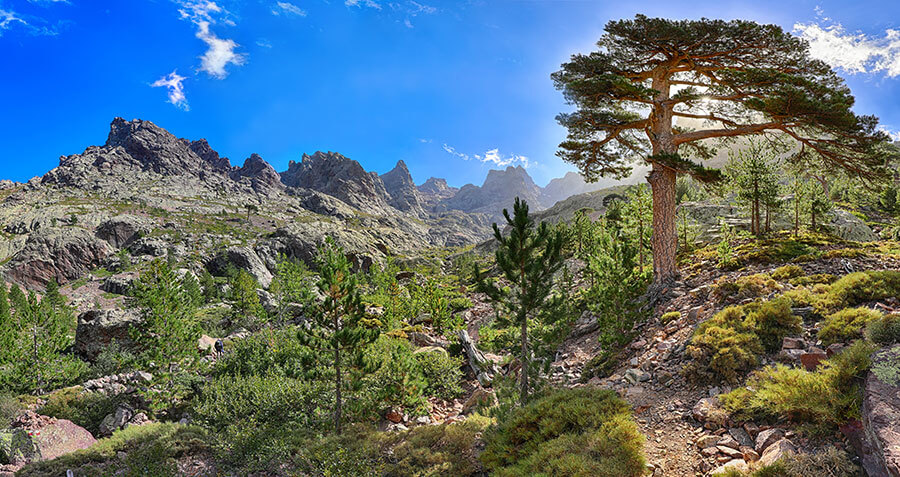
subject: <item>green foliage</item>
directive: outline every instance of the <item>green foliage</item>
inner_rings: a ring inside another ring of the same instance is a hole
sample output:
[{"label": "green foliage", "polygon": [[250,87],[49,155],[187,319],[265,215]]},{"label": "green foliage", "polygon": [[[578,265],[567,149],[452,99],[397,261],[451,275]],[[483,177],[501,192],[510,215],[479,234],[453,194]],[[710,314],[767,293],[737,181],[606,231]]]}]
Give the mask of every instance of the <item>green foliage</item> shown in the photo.
[{"label": "green foliage", "polygon": [[65,475],[67,470],[73,470],[76,475],[117,475],[159,477],[165,477],[177,474],[177,459],[184,456],[203,452],[206,448],[205,443],[206,435],[202,428],[191,426],[185,426],[173,423],[153,423],[142,426],[130,427],[117,433],[110,438],[104,439],[87,449],[64,455],[55,459],[36,462],[27,465],[16,474],[28,477],[41,477],[51,475]]},{"label": "green foliage", "polygon": [[780,289],[779,284],[771,277],[764,273],[757,274],[739,277],[736,280],[726,276],[721,279],[714,285],[713,290],[715,296],[720,300],[733,297],[737,299],[756,298]]},{"label": "green foliage", "polygon": [[[318,261],[320,278],[317,284],[319,291],[324,297],[314,311],[309,328],[303,328],[298,332],[298,336],[304,344],[321,354],[320,359],[332,358],[330,364],[335,372],[335,434],[341,433],[343,376],[349,364],[358,359],[362,349],[378,337],[380,323],[369,323],[365,317],[365,311],[358,286],[358,278],[350,272],[350,264],[343,250],[329,238],[319,249]],[[350,363],[342,362],[342,357]]]},{"label": "green foliage", "polygon": [[450,308],[455,312],[463,311],[472,307],[473,305],[470,299],[466,297],[458,297],[450,300],[449,303]]},{"label": "green foliage", "polygon": [[774,279],[780,281],[786,281],[800,277],[802,277],[804,273],[802,267],[795,265],[787,265],[777,268],[771,272],[770,276]]},{"label": "green foliage", "polygon": [[832,314],[828,316],[818,334],[819,339],[826,345],[839,342],[847,342],[862,337],[862,333],[868,323],[882,319],[883,315],[881,312],[868,308],[861,307],[857,308],[848,308]]},{"label": "green foliage", "polygon": [[667,312],[660,316],[660,322],[663,324],[667,324],[673,321],[677,320],[681,318],[681,313],[677,311],[670,311],[672,312]]},{"label": "green foliage", "polygon": [[822,313],[831,313],[847,307],[855,306],[868,301],[884,299],[890,297],[900,296],[900,271],[890,270],[877,271],[855,272],[844,276],[832,284],[827,293],[817,303],[815,308]]},{"label": "green foliage", "polygon": [[736,266],[738,262],[734,249],[731,244],[732,240],[734,240],[734,233],[731,227],[724,222],[721,223],[720,230],[720,241],[716,249],[718,260],[718,264],[719,268],[726,269]]},{"label": "green foliage", "polygon": [[497,267],[506,281],[510,283],[510,287],[498,287],[493,281],[489,281],[476,266],[475,273],[479,290],[485,293],[505,312],[509,314],[511,322],[521,328],[521,352],[519,357],[526,371],[521,373],[521,390],[520,399],[523,404],[529,395],[528,378],[531,358],[528,343],[528,323],[542,307],[546,306],[554,283],[553,277],[563,264],[561,253],[563,239],[558,230],[552,230],[543,222],[536,227],[533,218],[529,217],[528,204],[516,198],[512,218],[505,208],[503,213],[510,228],[509,236],[504,237],[497,223],[493,224],[495,238],[499,244],[495,255]]},{"label": "green foliage", "polygon": [[460,384],[463,378],[462,368],[463,362],[462,358],[454,356],[441,352],[431,351],[433,352],[420,352],[415,355],[425,383],[424,393],[429,396],[433,396],[448,401],[460,396],[464,392]]},{"label": "green foliage", "polygon": [[590,475],[641,476],[645,471],[645,462],[642,453],[643,438],[632,419],[629,406],[611,391],[585,388],[556,391],[517,410],[486,435],[487,446],[481,458],[486,468],[496,476],[523,476],[542,475],[567,476]]},{"label": "green foliage", "polygon": [[[750,210],[751,224],[751,233],[760,236],[770,231],[769,222],[769,216],[770,210],[778,207],[779,183],[781,176],[777,150],[775,150],[767,143],[751,140],[746,147],[730,154],[730,159],[725,169],[725,174],[732,190],[736,193],[736,197],[741,204]],[[765,226],[762,225],[765,218]]]},{"label": "green foliage", "polygon": [[234,313],[234,321],[245,327],[252,329],[256,329],[266,320],[266,314],[260,302],[257,292],[258,284],[256,280],[250,273],[243,269],[233,269],[230,278],[229,276],[230,296]]},{"label": "green foliage", "polygon": [[182,279],[182,287],[192,307],[197,308],[205,303],[205,299],[203,290],[199,282],[192,272],[187,272]]},{"label": "green foliage", "polygon": [[91,432],[94,436],[99,435],[99,426],[103,419],[108,415],[114,412],[119,403],[128,401],[124,395],[114,396],[108,396],[101,393],[87,392],[77,386],[58,390],[47,396],[45,403],[37,410],[39,414],[69,420]]},{"label": "green foliage", "polygon": [[890,345],[900,343],[900,314],[889,314],[877,319],[870,321],[867,326],[865,332],[865,337],[870,341],[882,345]]},{"label": "green foliage", "polygon": [[314,298],[307,278],[312,276],[303,262],[296,260],[290,260],[285,257],[281,257],[276,266],[276,272],[270,289],[277,299],[279,305],[274,317],[275,325],[282,325],[290,320],[297,318],[296,313],[312,306]]},{"label": "green foliage", "polygon": [[6,428],[11,422],[24,408],[17,398],[10,394],[0,393],[0,428]]},{"label": "green foliage", "polygon": [[627,200],[623,208],[624,223],[623,228],[626,235],[630,238],[632,243],[637,249],[637,264],[643,269],[649,255],[652,232],[653,213],[651,192],[648,186],[642,184],[629,187],[626,191]]},{"label": "green foliage", "polygon": [[805,424],[814,432],[828,432],[851,419],[858,418],[861,401],[858,383],[870,366],[869,356],[875,348],[863,341],[859,341],[825,362],[813,372],[800,368],[793,368],[778,364],[758,371],[749,378],[745,387],[739,388],[721,397],[725,408],[740,418],[756,418],[763,417],[785,419]]},{"label": "green foliage", "polygon": [[139,357],[129,349],[121,347],[116,340],[112,340],[108,345],[103,348],[94,361],[91,366],[91,372],[92,376],[97,377],[107,376],[135,370],[139,365]]},{"label": "green foliage", "polygon": [[426,410],[426,401],[424,393],[426,383],[419,363],[408,341],[383,336],[367,348],[364,358],[369,374],[360,385],[375,402],[364,406],[368,408],[400,407],[414,415],[422,415]]},{"label": "green foliage", "polygon": [[219,289],[214,277],[213,277],[207,269],[203,269],[199,279],[199,283],[202,289],[205,303],[211,303],[217,301],[220,297]]},{"label": "green foliage", "polygon": [[139,328],[134,329],[136,341],[141,345],[145,360],[157,363],[168,363],[192,354],[196,348],[196,342],[199,334],[194,318],[196,310],[195,302],[185,290],[181,281],[176,276],[171,266],[164,260],[157,259],[150,263],[148,267],[135,282],[130,303],[141,311],[144,319]]},{"label": "green foliage", "polygon": [[741,306],[727,307],[699,326],[686,349],[686,354],[695,361],[684,368],[685,372],[694,379],[715,379],[730,382],[736,382],[741,374],[750,371],[758,365],[760,355],[765,351],[773,352],[779,348],[784,337],[802,331],[800,318],[791,313],[791,300],[781,298],[768,301],[758,301]]}]

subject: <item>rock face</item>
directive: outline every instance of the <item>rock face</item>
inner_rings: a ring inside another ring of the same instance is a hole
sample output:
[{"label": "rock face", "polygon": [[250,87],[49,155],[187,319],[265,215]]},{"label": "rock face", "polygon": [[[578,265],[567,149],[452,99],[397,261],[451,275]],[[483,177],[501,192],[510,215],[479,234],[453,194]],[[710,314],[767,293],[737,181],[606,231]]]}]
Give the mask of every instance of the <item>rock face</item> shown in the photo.
[{"label": "rock face", "polygon": [[281,173],[281,180],[286,186],[306,188],[325,193],[337,198],[354,207],[366,212],[383,212],[387,205],[384,194],[379,192],[385,188],[378,177],[366,172],[359,163],[338,153],[318,151],[311,156],[304,154],[300,163],[290,161],[287,171]]},{"label": "rock face", "polygon": [[240,180],[244,178],[250,180],[253,190],[264,194],[274,189],[284,188],[280,176],[270,164],[264,160],[257,154],[253,153],[244,163],[242,167],[234,170],[231,174],[232,179],[236,180]]},{"label": "rock face", "polygon": [[96,442],[95,438],[86,430],[69,421],[39,415],[31,411],[27,411],[15,420],[11,428],[0,431],[0,463],[18,465],[44,460],[50,460],[80,450],[88,448]]},{"label": "rock face", "polygon": [[84,229],[72,227],[64,229],[53,229],[33,234],[27,239],[23,249],[16,254],[5,267],[7,278],[11,280],[29,287],[41,288],[54,278],[61,284],[79,278],[92,269],[98,267],[111,252],[109,245]]},{"label": "rock face", "polygon": [[599,181],[590,183],[586,182],[581,174],[576,172],[568,172],[561,178],[556,178],[551,180],[542,190],[541,202],[547,207],[551,207],[558,202],[566,199],[572,196],[596,191],[608,188],[614,186],[616,181],[609,179],[600,179]]},{"label": "rock face", "polygon": [[228,249],[209,263],[208,267],[212,273],[220,275],[225,275],[230,265],[246,271],[256,279],[260,286],[267,288],[272,282],[273,276],[260,258],[253,249],[246,247],[233,247]]},{"label": "rock face", "polygon": [[862,418],[865,435],[873,450],[873,459],[863,459],[863,463],[869,475],[900,477],[900,433],[897,428],[900,417],[900,344],[881,351],[872,356],[873,365],[865,383]]},{"label": "rock face", "polygon": [[105,241],[115,248],[122,248],[127,247],[140,238],[142,234],[149,232],[152,228],[151,222],[144,218],[132,215],[120,215],[103,222],[96,230],[96,236]]},{"label": "rock face", "polygon": [[421,185],[416,187],[424,204],[429,207],[433,207],[443,200],[453,197],[459,190],[459,188],[449,187],[445,179],[439,178],[431,177]]},{"label": "rock face", "polygon": [[510,166],[503,170],[490,170],[484,182],[480,187],[469,184],[465,185],[452,197],[444,201],[447,208],[471,212],[486,213],[496,221],[502,219],[502,212],[504,208],[511,209],[515,198],[518,197],[528,203],[531,211],[537,211],[544,208],[541,199],[541,190],[522,166]]},{"label": "rock face", "polygon": [[206,139],[200,139],[189,143],[189,148],[202,159],[213,166],[216,169],[228,172],[232,170],[232,167],[228,158],[226,157],[220,157],[218,152],[213,149],[208,143]]},{"label": "rock face", "polygon": [[425,215],[419,193],[404,161],[400,160],[392,170],[380,176],[389,197],[389,204],[400,211],[408,212],[420,217]]},{"label": "rock face", "polygon": [[134,346],[130,333],[131,328],[138,325],[142,320],[139,314],[132,311],[114,309],[110,310],[90,310],[79,314],[75,340],[75,351],[87,359],[93,361],[113,341],[124,347]]}]

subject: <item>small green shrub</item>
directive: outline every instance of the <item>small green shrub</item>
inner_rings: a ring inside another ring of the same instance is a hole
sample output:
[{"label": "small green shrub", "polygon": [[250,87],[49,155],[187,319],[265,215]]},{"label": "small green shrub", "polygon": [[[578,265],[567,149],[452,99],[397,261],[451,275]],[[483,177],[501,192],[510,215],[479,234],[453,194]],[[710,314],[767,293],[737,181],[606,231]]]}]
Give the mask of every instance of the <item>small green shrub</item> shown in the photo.
[{"label": "small green shrub", "polygon": [[513,412],[511,416],[486,435],[487,445],[481,459],[487,469],[495,476],[523,476],[544,475],[565,476],[598,475],[633,477],[642,476],[646,469],[642,452],[643,438],[632,418],[629,405],[609,390],[580,388],[556,391]]},{"label": "small green shrub", "polygon": [[830,284],[837,280],[837,276],[825,273],[826,274],[816,274],[805,276],[800,276],[790,279],[789,283],[796,286],[804,286],[820,284]]},{"label": "small green shrub", "polygon": [[874,320],[870,321],[866,327],[865,335],[868,340],[881,345],[888,345],[900,343],[900,314],[890,314]]},{"label": "small green shrub", "polygon": [[797,277],[801,277],[804,273],[803,269],[797,265],[786,265],[776,269],[771,272],[771,277],[776,280],[781,281],[786,281]]},{"label": "small green shrub", "polygon": [[23,407],[17,398],[12,395],[4,394],[0,394],[0,428],[4,428],[22,411]]},{"label": "small green shrub", "polygon": [[476,449],[481,434],[488,426],[491,420],[477,415],[457,423],[418,427],[403,433],[378,433],[375,439],[382,451],[382,456],[391,455],[389,470],[385,475],[434,477],[447,476],[477,476],[483,469],[478,459]]},{"label": "small green shrub", "polygon": [[719,301],[732,297],[738,299],[755,298],[781,289],[780,285],[767,274],[761,273],[740,277],[733,281],[725,278],[716,283],[713,288],[713,292]]},{"label": "small green shrub", "polygon": [[833,313],[844,308],[855,306],[868,301],[884,299],[890,297],[900,296],[900,271],[885,270],[881,271],[855,272],[844,276],[832,284],[825,295],[815,304],[821,314]]},{"label": "small green shrub", "polygon": [[883,315],[881,312],[868,308],[860,307],[858,308],[849,308],[839,311],[828,316],[818,334],[819,339],[826,345],[838,342],[847,342],[862,337],[863,331],[868,323],[872,321],[881,319]]},{"label": "small green shrub", "polygon": [[425,384],[424,394],[446,400],[451,400],[461,395],[463,391],[460,385],[463,376],[462,369],[463,360],[459,357],[450,356],[445,352],[420,352],[415,355],[424,378]]},{"label": "small green shrub", "polygon": [[686,350],[686,354],[694,360],[685,369],[686,374],[694,379],[719,379],[736,383],[739,373],[750,371],[758,365],[758,356],[763,350],[761,342],[744,318],[743,307],[732,306],[726,308],[699,326]]},{"label": "small green shrub", "polygon": [[81,387],[71,387],[56,391],[48,396],[44,405],[38,409],[38,413],[56,418],[69,420],[95,435],[99,434],[99,425],[108,414],[113,413],[118,405],[128,399],[124,395],[116,396],[108,396],[102,393],[84,392]]},{"label": "small green shrub", "polygon": [[458,297],[450,300],[449,303],[450,308],[455,312],[462,311],[470,308],[474,305],[469,298],[463,297]]},{"label": "small green shrub", "polygon": [[667,312],[663,314],[660,318],[660,322],[663,324],[667,324],[670,322],[677,320],[681,318],[681,313],[677,311],[670,311],[672,312]]},{"label": "small green shrub", "polygon": [[744,306],[744,311],[748,324],[759,338],[766,351],[771,352],[777,351],[781,346],[783,337],[794,334],[799,334],[802,330],[801,319],[792,313],[790,300],[778,298],[774,300],[752,303]]},{"label": "small green shrub", "polygon": [[786,419],[807,425],[814,432],[829,432],[849,420],[858,417],[861,401],[858,382],[870,365],[869,356],[874,349],[870,344],[859,341],[825,362],[816,370],[811,372],[801,368],[788,367],[780,364],[757,371],[748,379],[745,387],[738,388],[721,397],[724,407],[738,419],[770,418],[775,419]]}]

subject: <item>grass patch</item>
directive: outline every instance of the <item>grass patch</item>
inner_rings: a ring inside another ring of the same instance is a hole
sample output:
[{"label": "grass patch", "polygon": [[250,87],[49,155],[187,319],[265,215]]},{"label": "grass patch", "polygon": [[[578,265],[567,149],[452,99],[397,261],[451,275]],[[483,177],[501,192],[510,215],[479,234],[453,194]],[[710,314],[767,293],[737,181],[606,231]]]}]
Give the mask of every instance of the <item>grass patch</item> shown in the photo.
[{"label": "grass patch", "polygon": [[632,477],[643,475],[646,469],[642,449],[644,439],[633,420],[629,405],[609,390],[581,388],[556,391],[542,398],[537,399],[513,412],[511,416],[486,435],[487,446],[480,459],[494,476],[570,476],[593,475]]},{"label": "grass patch", "polygon": [[876,310],[863,307],[858,308],[849,308],[839,311],[828,316],[818,333],[818,337],[826,346],[834,343],[851,341],[862,337],[863,331],[868,323],[882,319],[884,314]]}]

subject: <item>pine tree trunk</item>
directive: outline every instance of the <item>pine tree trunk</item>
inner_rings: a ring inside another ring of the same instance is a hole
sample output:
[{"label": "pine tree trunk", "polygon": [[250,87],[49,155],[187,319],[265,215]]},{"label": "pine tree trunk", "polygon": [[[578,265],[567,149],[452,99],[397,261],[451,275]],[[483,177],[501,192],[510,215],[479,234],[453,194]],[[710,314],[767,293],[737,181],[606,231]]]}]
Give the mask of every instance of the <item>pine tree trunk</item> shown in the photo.
[{"label": "pine tree trunk", "polygon": [[653,233],[651,241],[653,255],[654,281],[659,284],[671,282],[676,278],[676,247],[677,239],[675,223],[675,191],[676,175],[675,171],[661,164],[653,163],[653,167],[648,177],[648,181],[651,185],[653,205]]},{"label": "pine tree trunk", "polygon": [[[342,378],[340,362],[340,343],[336,343],[334,351],[335,367],[336,402],[334,416],[335,432],[337,435],[341,435],[342,407],[342,396],[341,392],[342,388]],[[335,333],[338,331],[339,321],[337,313],[335,312],[333,320]]]},{"label": "pine tree trunk", "polygon": [[520,397],[521,405],[525,405],[527,401],[529,392],[528,373],[528,352],[527,329],[527,316],[522,318],[521,331],[521,395]]}]

